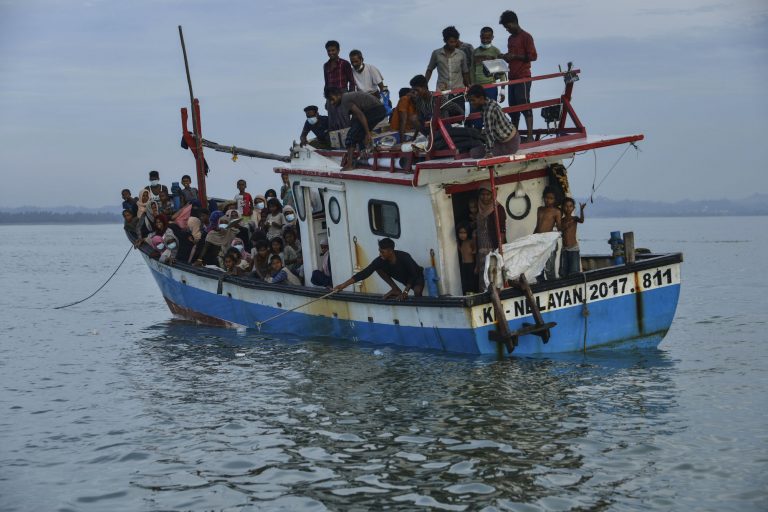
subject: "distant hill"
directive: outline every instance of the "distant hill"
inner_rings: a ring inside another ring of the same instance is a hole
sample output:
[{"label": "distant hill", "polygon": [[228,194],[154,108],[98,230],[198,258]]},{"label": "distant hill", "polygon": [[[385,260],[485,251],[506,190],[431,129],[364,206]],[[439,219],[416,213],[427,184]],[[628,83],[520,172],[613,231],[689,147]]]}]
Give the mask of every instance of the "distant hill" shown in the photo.
[{"label": "distant hill", "polygon": [[[587,214],[591,217],[619,218],[624,217],[679,217],[702,216],[768,216],[768,194],[754,194],[746,198],[737,200],[723,199],[669,202],[632,200],[616,200],[600,196],[596,197],[594,203],[589,204],[587,199],[577,199],[577,202],[588,202]],[[121,209],[118,205],[95,208],[72,206],[63,206],[46,208],[27,206],[12,208],[0,207],[0,224],[34,224],[53,223],[74,224],[115,223],[122,222]]]},{"label": "distant hill", "polygon": [[594,217],[669,217],[712,216],[759,216],[768,215],[768,194],[754,194],[746,198],[737,200],[720,199],[691,201],[693,200],[683,200],[676,202],[642,201],[636,200],[615,200],[603,197],[596,197],[594,204],[589,204],[587,199],[579,200],[588,203],[588,214]]},{"label": "distant hill", "polygon": [[12,213],[0,211],[0,224],[113,224],[122,222],[122,215],[114,213],[96,213],[82,212],[60,213],[49,211],[19,212]]}]

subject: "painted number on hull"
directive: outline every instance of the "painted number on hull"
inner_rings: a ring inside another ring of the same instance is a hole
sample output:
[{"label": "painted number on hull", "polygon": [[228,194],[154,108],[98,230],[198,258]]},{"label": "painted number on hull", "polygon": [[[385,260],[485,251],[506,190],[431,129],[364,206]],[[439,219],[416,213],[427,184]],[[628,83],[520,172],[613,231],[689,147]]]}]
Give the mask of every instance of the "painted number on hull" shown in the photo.
[{"label": "painted number on hull", "polygon": [[[679,265],[670,265],[614,277],[588,282],[586,286],[582,284],[535,294],[534,298],[541,312],[552,311],[579,305],[585,302],[590,303],[619,297],[679,283],[680,281]],[[525,298],[521,297],[502,300],[506,318],[512,320],[529,316],[532,312],[530,306]],[[475,325],[481,326],[495,323],[496,319],[493,308],[487,304],[476,308],[473,313]]]},{"label": "painted number on hull", "polygon": [[627,292],[628,277],[625,276],[611,281],[602,281],[598,283],[591,283],[588,288],[589,292],[588,295],[590,301],[593,301],[608,297],[610,295],[621,295]]},{"label": "painted number on hull", "polygon": [[641,277],[642,289],[644,290],[665,285],[672,284],[673,280],[671,267],[666,269],[667,270],[657,269],[654,271],[644,272]]}]

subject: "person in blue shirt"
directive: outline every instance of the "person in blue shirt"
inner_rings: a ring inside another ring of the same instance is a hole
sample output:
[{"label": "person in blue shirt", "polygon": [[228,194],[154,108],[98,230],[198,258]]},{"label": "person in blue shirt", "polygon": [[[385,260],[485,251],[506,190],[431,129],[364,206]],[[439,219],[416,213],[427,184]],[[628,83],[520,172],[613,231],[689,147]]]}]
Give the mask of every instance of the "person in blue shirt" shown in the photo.
[{"label": "person in blue shirt", "polygon": [[[319,149],[331,149],[330,138],[328,132],[329,121],[327,116],[321,116],[318,112],[318,107],[314,105],[310,105],[304,108],[306,119],[300,138],[300,145],[304,146],[308,144],[313,147]],[[307,135],[312,132],[317,139],[308,142]]]},{"label": "person in blue shirt", "polygon": [[137,215],[138,208],[137,199],[133,197],[129,189],[122,189],[121,193],[123,201],[122,204],[122,209],[131,211],[134,217]]}]

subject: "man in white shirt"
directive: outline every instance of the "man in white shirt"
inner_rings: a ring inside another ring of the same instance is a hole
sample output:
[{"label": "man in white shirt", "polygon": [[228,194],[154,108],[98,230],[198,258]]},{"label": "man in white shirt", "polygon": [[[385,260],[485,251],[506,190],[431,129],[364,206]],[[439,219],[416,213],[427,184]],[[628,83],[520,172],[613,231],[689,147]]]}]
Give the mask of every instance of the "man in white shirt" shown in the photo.
[{"label": "man in white shirt", "polygon": [[380,92],[383,92],[386,88],[383,82],[383,78],[379,70],[374,66],[369,64],[365,64],[361,50],[352,50],[349,55],[351,66],[358,91],[369,93],[379,97]]}]

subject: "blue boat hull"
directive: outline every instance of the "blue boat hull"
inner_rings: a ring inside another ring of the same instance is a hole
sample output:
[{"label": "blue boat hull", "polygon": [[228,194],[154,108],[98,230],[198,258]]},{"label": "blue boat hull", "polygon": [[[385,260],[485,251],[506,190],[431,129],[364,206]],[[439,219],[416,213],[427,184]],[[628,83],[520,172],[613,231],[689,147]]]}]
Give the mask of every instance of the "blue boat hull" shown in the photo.
[{"label": "blue boat hull", "polygon": [[[427,307],[405,304],[354,304],[350,301],[327,299],[320,308],[292,311],[260,325],[265,320],[312,299],[311,295],[286,295],[272,289],[254,289],[227,283],[223,287],[215,278],[207,277],[205,282],[191,272],[168,267],[146,257],[148,265],[172,312],[180,317],[205,323],[257,328],[263,333],[305,337],[326,337],[365,343],[473,354],[498,354],[504,349],[489,339],[489,333],[496,329],[495,318],[488,314],[489,303],[470,306],[458,304]],[[646,290],[627,289],[624,294],[606,297],[590,302],[587,297],[590,284],[584,281],[584,294],[577,297],[588,299],[571,305],[544,302],[542,306],[544,322],[557,322],[547,344],[535,335],[521,336],[513,353],[530,355],[603,349],[652,348],[659,344],[671,326],[680,292],[679,280]],[[531,315],[522,313],[515,319],[510,304],[506,319],[511,331],[533,322]],[[554,296],[568,292],[566,286],[543,292],[553,302]],[[577,292],[580,285],[571,285],[572,292]]]}]

